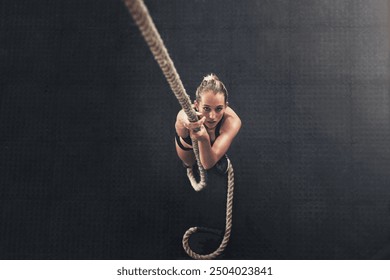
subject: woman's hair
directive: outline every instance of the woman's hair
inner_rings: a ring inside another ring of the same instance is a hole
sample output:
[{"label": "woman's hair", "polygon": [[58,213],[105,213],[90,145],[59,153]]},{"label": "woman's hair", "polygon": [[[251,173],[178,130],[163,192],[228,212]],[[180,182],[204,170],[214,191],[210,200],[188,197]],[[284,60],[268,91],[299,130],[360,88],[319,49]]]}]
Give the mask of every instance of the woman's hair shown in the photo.
[{"label": "woman's hair", "polygon": [[229,102],[228,101],[228,94],[227,90],[225,86],[219,79],[215,74],[212,73],[203,78],[203,80],[199,86],[196,91],[196,98],[197,102],[200,102],[201,96],[205,91],[211,91],[215,93],[215,94],[220,93],[224,93],[225,103]]}]

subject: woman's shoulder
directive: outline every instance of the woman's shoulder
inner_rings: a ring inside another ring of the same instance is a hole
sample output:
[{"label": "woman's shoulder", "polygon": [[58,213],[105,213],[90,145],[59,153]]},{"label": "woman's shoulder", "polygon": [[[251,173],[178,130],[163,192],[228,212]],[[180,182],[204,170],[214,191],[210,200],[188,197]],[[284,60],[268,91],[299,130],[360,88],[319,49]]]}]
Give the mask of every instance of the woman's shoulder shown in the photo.
[{"label": "woman's shoulder", "polygon": [[225,119],[229,119],[233,121],[240,121],[240,119],[238,115],[236,113],[231,107],[227,107],[225,111],[224,116]]},{"label": "woman's shoulder", "polygon": [[234,128],[239,130],[241,126],[241,120],[239,117],[231,107],[227,107],[224,114],[224,120],[223,127],[229,129]]}]

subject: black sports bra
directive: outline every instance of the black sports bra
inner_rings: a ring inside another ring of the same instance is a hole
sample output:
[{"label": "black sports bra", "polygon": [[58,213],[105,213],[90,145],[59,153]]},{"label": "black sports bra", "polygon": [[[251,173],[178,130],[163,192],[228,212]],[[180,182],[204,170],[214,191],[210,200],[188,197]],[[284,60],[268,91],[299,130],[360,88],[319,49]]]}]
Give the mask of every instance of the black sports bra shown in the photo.
[{"label": "black sports bra", "polygon": [[213,144],[217,138],[220,134],[220,130],[224,117],[224,115],[221,120],[217,125],[215,129],[215,137],[214,141],[209,140],[211,141],[211,145],[213,145]]}]

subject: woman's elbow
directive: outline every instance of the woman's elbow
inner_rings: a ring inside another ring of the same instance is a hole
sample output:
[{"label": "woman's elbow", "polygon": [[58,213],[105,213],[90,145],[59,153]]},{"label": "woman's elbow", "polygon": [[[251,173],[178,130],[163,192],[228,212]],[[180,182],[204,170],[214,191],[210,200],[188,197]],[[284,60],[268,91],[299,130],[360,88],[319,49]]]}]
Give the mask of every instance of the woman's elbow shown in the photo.
[{"label": "woman's elbow", "polygon": [[208,170],[212,169],[215,165],[214,163],[214,165],[208,164],[204,164],[203,167],[204,169],[208,171]]},{"label": "woman's elbow", "polygon": [[205,170],[209,170],[213,168],[216,164],[218,162],[205,162],[203,163],[202,161],[202,165]]}]

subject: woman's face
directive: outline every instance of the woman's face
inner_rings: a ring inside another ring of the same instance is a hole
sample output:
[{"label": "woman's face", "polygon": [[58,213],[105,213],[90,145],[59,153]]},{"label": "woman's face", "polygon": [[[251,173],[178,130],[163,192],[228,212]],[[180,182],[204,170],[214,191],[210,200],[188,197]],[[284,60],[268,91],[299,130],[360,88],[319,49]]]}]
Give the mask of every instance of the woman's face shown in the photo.
[{"label": "woman's face", "polygon": [[206,127],[211,128],[215,128],[218,123],[222,118],[224,114],[226,108],[225,97],[223,93],[215,93],[212,91],[206,91],[201,94],[200,102],[194,102],[198,110],[202,115],[206,117],[205,123],[204,123]]}]

